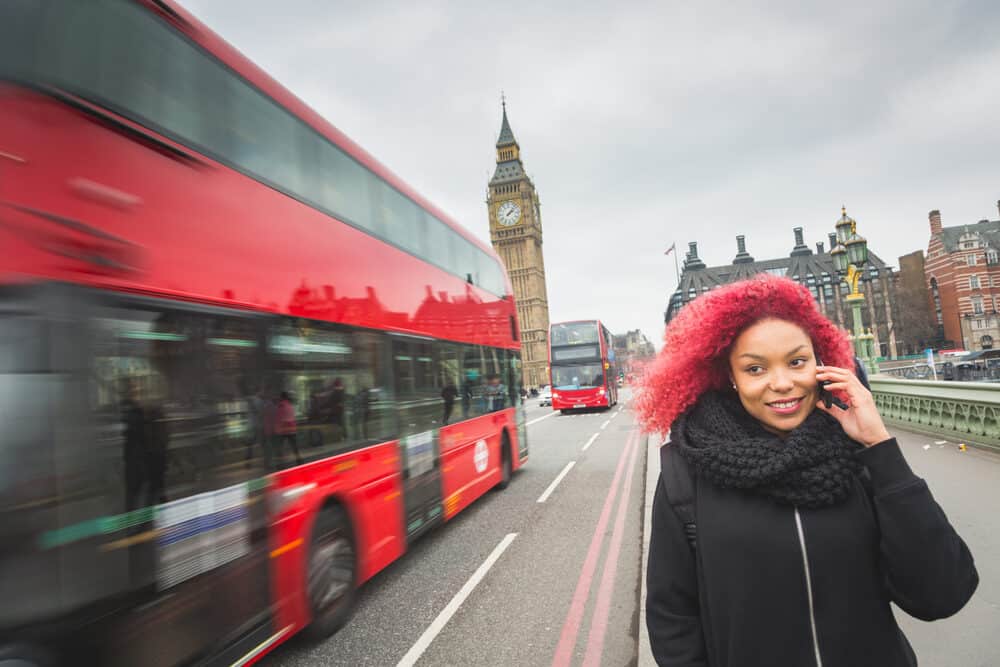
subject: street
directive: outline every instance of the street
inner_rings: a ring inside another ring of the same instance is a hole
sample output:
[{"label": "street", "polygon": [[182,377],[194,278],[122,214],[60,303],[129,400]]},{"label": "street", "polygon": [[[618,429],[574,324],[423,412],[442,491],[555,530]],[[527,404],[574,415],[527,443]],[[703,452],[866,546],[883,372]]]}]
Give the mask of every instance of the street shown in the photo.
[{"label": "street", "polygon": [[[637,648],[643,498],[645,490],[646,437],[640,437],[628,409],[563,416],[537,405],[537,398],[528,405],[530,460],[505,491],[492,491],[455,519],[417,543],[411,552],[363,587],[354,617],[337,635],[317,645],[298,639],[279,649],[262,663],[269,667],[325,665],[491,665],[646,664],[645,646]],[[928,624],[897,612],[900,622],[923,665],[946,667],[990,667],[1000,663],[996,639],[1000,626],[1000,540],[989,509],[1000,503],[1000,456],[978,450],[959,451],[957,444],[892,428],[915,472],[923,477],[975,555],[982,583],[972,601],[956,617]],[[623,490],[628,493],[625,507],[619,501]]]},{"label": "street", "polygon": [[[531,399],[528,403],[530,459],[506,490],[490,492],[450,522],[419,541],[408,554],[363,586],[354,616],[342,630],[325,642],[314,644],[296,638],[263,662],[267,667],[322,665],[395,665],[405,658],[427,665],[476,665],[635,664],[646,437],[640,437],[628,409],[563,416]],[[425,633],[445,609],[508,535],[516,535],[430,643]],[[618,501],[624,490],[628,496],[624,507]]]}]

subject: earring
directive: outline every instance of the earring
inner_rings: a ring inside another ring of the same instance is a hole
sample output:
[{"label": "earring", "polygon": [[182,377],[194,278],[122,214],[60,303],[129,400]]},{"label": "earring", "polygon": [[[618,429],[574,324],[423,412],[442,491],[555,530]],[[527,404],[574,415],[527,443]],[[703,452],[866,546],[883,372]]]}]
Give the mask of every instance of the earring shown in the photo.
[{"label": "earring", "polygon": [[734,382],[732,382],[731,385],[734,390],[738,389],[737,388],[736,383]]}]

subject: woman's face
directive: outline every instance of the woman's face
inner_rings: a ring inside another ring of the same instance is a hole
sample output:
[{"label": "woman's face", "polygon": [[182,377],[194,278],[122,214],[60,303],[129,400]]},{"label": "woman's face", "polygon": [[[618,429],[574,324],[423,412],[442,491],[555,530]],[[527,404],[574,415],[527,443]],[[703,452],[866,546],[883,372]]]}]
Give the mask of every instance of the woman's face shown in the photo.
[{"label": "woman's face", "polygon": [[732,346],[729,358],[730,372],[740,400],[745,409],[768,430],[779,435],[784,435],[798,427],[814,409],[818,399],[818,386],[815,355],[810,338],[799,326],[784,320],[764,319],[750,326],[739,335]]}]

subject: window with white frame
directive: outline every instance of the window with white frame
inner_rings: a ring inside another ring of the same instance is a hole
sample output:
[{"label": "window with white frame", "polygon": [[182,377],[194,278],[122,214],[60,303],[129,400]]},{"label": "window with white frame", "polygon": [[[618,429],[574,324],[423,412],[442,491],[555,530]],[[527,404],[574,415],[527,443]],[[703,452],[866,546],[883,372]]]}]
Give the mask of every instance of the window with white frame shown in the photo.
[{"label": "window with white frame", "polygon": [[976,257],[975,253],[971,253],[966,256],[967,265],[971,266],[975,266],[976,264]]},{"label": "window with white frame", "polygon": [[998,252],[994,249],[988,249],[986,253],[986,259],[987,263],[992,264],[996,264],[998,260]]},{"label": "window with white frame", "polygon": [[977,296],[972,298],[973,313],[977,314],[984,314],[983,301],[982,297]]},{"label": "window with white frame", "polygon": [[970,289],[980,289],[980,281],[978,275],[973,275],[969,277],[969,285]]}]

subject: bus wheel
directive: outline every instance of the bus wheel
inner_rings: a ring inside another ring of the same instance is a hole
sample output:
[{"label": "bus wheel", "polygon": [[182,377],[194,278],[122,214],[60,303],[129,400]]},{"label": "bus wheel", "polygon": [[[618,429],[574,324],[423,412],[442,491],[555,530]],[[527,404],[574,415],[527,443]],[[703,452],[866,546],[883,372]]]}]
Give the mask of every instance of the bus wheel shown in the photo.
[{"label": "bus wheel", "polygon": [[508,488],[512,474],[512,464],[510,440],[506,431],[504,431],[502,436],[501,447],[501,479],[497,486],[500,490]]},{"label": "bus wheel", "polygon": [[339,507],[328,507],[320,512],[315,524],[308,557],[307,592],[312,614],[312,621],[303,634],[313,639],[325,638],[337,631],[348,620],[356,595],[356,552],[350,524],[343,509]]}]

